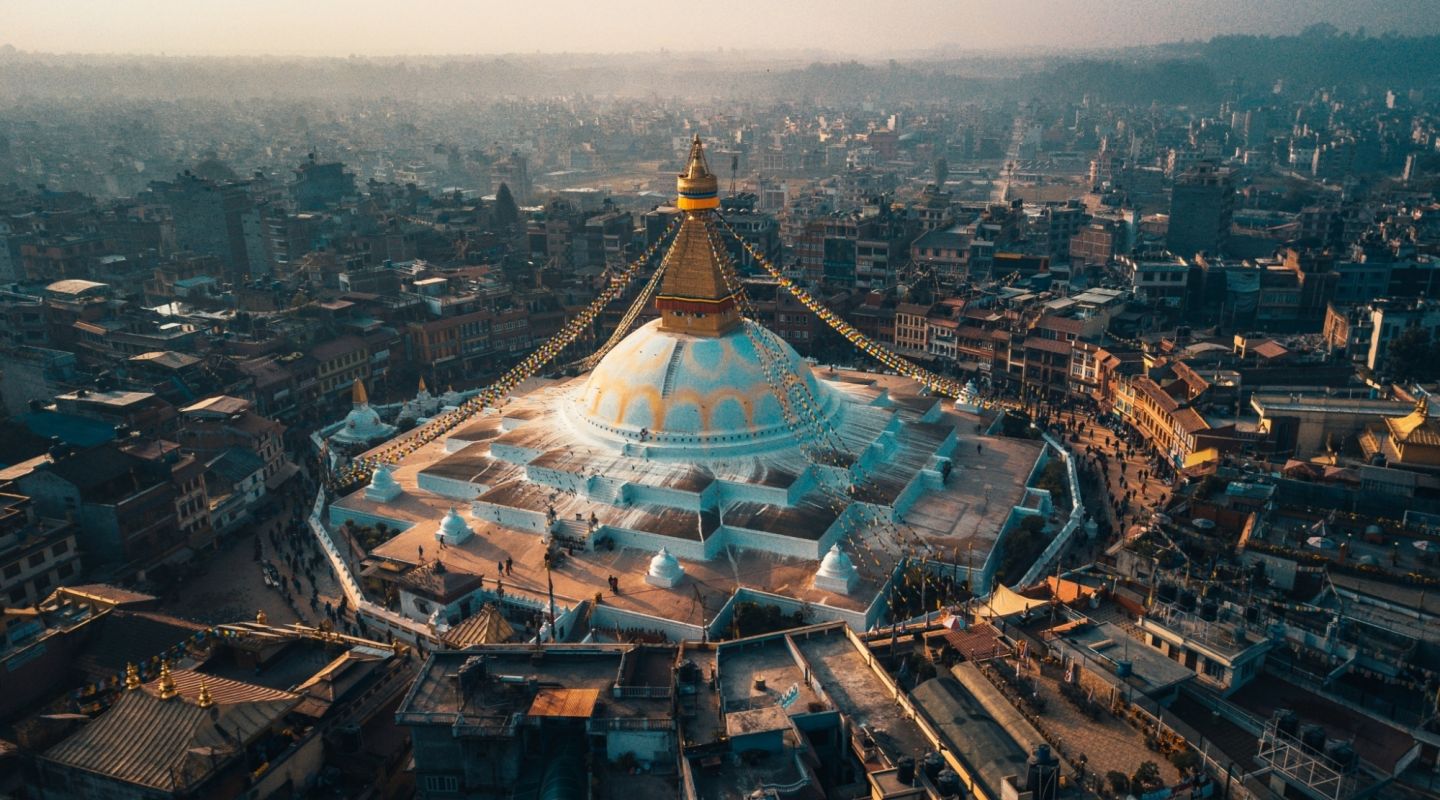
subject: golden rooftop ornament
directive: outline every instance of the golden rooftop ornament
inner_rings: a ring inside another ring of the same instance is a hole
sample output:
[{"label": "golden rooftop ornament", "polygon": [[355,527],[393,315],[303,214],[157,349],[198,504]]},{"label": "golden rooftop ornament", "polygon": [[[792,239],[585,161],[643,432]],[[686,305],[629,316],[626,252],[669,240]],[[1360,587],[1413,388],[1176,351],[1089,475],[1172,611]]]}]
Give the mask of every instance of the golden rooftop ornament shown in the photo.
[{"label": "golden rooftop ornament", "polygon": [[158,684],[159,692],[159,698],[163,700],[169,700],[179,695],[170,670],[170,665],[168,660],[162,661]]}]

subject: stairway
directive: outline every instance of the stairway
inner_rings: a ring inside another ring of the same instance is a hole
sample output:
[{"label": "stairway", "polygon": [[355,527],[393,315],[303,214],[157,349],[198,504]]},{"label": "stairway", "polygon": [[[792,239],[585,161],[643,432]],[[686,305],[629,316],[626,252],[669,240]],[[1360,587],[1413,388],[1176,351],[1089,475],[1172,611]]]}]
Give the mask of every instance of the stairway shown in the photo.
[{"label": "stairway", "polygon": [[670,397],[677,372],[677,367],[684,355],[686,343],[682,340],[677,340],[672,350],[662,383],[661,398]]},{"label": "stairway", "polygon": [[572,519],[559,519],[551,526],[551,531],[556,541],[562,544],[584,547],[589,534],[589,522]]}]

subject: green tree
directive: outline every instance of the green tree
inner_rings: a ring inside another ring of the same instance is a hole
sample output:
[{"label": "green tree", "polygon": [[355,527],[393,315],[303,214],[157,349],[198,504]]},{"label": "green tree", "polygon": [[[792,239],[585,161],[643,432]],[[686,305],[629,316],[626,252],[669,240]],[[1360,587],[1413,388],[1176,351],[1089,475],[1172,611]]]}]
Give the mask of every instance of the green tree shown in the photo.
[{"label": "green tree", "polygon": [[1392,339],[1387,352],[1387,368],[1391,376],[1400,380],[1412,380],[1429,378],[1440,375],[1440,364],[1437,364],[1437,356],[1440,352],[1426,331],[1418,327],[1408,327]]},{"label": "green tree", "polygon": [[1139,795],[1155,788],[1162,783],[1159,767],[1154,761],[1145,761],[1139,765],[1132,776],[1131,783],[1132,793]]},{"label": "green tree", "polygon": [[518,223],[519,219],[519,208],[507,183],[502,182],[496,193],[494,213],[494,218],[497,226],[508,228]]}]

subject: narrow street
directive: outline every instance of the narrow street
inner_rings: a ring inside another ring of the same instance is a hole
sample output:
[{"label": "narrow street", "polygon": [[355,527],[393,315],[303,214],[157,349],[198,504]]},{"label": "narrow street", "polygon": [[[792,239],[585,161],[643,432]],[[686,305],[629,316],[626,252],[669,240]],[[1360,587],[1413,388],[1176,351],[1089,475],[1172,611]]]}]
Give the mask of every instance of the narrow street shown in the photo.
[{"label": "narrow street", "polygon": [[1066,408],[1047,410],[1052,433],[1063,440],[1082,466],[1082,487],[1094,488],[1097,475],[1103,483],[1108,495],[1103,503],[1092,503],[1091,518],[1108,521],[1112,533],[1107,541],[1089,543],[1072,554],[1080,563],[1091,560],[1135,525],[1144,525],[1171,494],[1171,483],[1156,473],[1167,472],[1165,467],[1146,451],[1138,436],[1117,420],[1106,425],[1094,411]]},{"label": "narrow street", "polygon": [[[169,613],[211,624],[251,621],[263,610],[270,625],[283,625],[295,622],[316,625],[327,619],[353,625],[353,617],[343,614],[343,595],[329,567],[303,520],[312,500],[299,491],[304,479],[299,475],[286,489],[278,511],[271,517],[246,524],[229,535],[219,549],[197,555],[199,566],[166,595],[161,606]],[[274,577],[268,582],[267,571]]]}]

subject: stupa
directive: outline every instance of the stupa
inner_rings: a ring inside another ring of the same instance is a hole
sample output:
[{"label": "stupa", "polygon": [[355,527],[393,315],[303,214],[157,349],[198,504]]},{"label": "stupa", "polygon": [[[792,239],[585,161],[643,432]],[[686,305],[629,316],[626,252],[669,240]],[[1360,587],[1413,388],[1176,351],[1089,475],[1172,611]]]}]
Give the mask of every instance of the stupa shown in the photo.
[{"label": "stupa", "polygon": [[419,382],[418,390],[415,397],[403,403],[397,417],[397,422],[408,423],[424,420],[434,415],[440,409],[440,401],[431,395],[423,378]]},{"label": "stupa", "polygon": [[972,378],[966,382],[954,404],[956,409],[972,413],[979,413],[982,409],[981,400],[978,389]]},{"label": "stupa", "polygon": [[453,506],[452,506],[441,522],[435,534],[436,539],[448,546],[458,545],[463,543],[473,535],[473,531]]},{"label": "stupa", "polygon": [[[501,553],[514,557],[515,580],[505,578],[505,591],[548,584],[541,567],[544,553],[563,547],[568,557],[553,574],[556,595],[573,600],[592,598],[607,573],[634,588],[607,593],[599,613],[623,607],[698,624],[707,613],[688,585],[749,587],[844,611],[851,622],[884,613],[880,597],[897,561],[924,546],[943,554],[962,553],[983,568],[1010,508],[1024,498],[1024,484],[1042,445],[1011,440],[960,448],[959,431],[972,432],[977,421],[908,378],[846,370],[815,371],[785,340],[745,315],[745,293],[725,246],[716,182],[697,137],[677,182],[676,225],[653,303],[660,317],[626,334],[589,373],[570,378],[538,380],[447,432],[444,439],[404,457],[404,497],[384,507],[355,493],[332,504],[330,521],[388,519],[403,532],[370,552],[373,560],[414,566],[438,515],[453,503],[467,502],[479,535],[460,544],[446,566],[486,574]],[[964,457],[966,481],[951,477]]]},{"label": "stupa", "polygon": [[678,585],[684,577],[684,570],[676,558],[669,553],[667,548],[662,547],[658,553],[651,559],[645,579],[646,583],[666,588],[672,588]]},{"label": "stupa", "polygon": [[352,385],[352,409],[346,417],[339,429],[329,437],[331,443],[350,450],[358,450],[390,437],[397,431],[396,427],[383,422],[379,414],[370,405],[363,381],[357,378]]},{"label": "stupa", "polygon": [[392,501],[402,493],[403,489],[393,476],[393,469],[388,465],[382,465],[374,471],[370,481],[365,490],[365,498],[382,504]]},{"label": "stupa", "polygon": [[835,544],[826,554],[814,579],[815,586],[823,590],[848,595],[853,591],[859,579],[859,574],[852,561],[839,544]]}]

